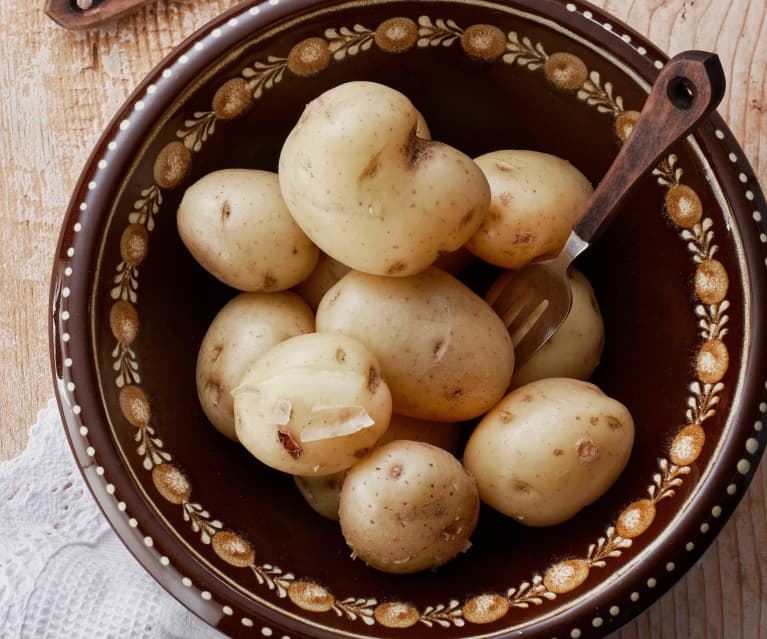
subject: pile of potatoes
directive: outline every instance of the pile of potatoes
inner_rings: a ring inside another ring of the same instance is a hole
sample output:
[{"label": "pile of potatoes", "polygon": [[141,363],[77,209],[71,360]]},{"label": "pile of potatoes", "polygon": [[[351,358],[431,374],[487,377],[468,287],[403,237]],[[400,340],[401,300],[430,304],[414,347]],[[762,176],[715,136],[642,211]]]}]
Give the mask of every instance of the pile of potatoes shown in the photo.
[{"label": "pile of potatoes", "polygon": [[384,572],[404,573],[437,567],[469,547],[482,501],[527,526],[545,526],[565,521],[605,492],[626,466],[633,442],[635,428],[627,408],[586,381],[602,356],[603,322],[591,287],[583,275],[572,270],[573,309],[565,323],[548,343],[515,372],[514,349],[504,322],[483,299],[454,276],[477,258],[513,270],[559,251],[592,191],[588,180],[566,160],[535,151],[497,150],[475,159],[431,138],[425,120],[405,96],[389,87],[369,82],[350,82],[333,88],[310,102],[282,147],[278,173],[237,168],[210,173],[187,189],[176,216],[180,237],[199,263],[222,282],[241,291],[215,316],[200,347],[195,374],[200,404],[212,424],[266,465],[292,475],[307,503],[323,516],[338,520],[353,556]]}]

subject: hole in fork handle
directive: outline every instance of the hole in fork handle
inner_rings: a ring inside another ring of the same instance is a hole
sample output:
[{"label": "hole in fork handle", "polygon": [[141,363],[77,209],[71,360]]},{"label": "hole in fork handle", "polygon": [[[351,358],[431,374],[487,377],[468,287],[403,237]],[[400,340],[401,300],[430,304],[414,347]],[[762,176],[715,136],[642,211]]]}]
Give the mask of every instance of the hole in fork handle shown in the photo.
[{"label": "hole in fork handle", "polygon": [[670,80],[667,86],[667,94],[670,101],[674,106],[681,110],[689,110],[692,106],[696,98],[696,89],[694,84],[690,79],[683,76],[677,76]]}]

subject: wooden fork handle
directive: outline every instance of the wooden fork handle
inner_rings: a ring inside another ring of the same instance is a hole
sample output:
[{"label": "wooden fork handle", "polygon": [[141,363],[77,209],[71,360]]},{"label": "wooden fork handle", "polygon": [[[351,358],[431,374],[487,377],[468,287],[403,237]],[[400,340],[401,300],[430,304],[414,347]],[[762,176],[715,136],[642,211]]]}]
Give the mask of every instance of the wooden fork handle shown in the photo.
[{"label": "wooden fork handle", "polygon": [[46,0],[44,11],[52,19],[65,28],[75,30],[82,30],[100,26],[105,23],[123,17],[147,4],[150,0],[105,0],[81,3],[81,9],[75,0]]},{"label": "wooden fork handle", "polygon": [[608,224],[632,190],[674,143],[684,138],[718,105],[725,93],[726,81],[718,55],[701,51],[686,51],[675,56],[661,70],[653,86],[638,120],[616,158],[594,192],[581,217],[572,229],[584,242],[591,243]]}]

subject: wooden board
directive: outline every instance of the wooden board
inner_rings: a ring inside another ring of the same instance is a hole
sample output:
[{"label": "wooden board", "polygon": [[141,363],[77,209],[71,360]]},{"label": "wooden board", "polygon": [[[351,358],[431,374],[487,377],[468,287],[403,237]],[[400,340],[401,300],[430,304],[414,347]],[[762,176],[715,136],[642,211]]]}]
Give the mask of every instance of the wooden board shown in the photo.
[{"label": "wooden board", "polygon": [[[0,314],[0,369],[8,376],[0,386],[0,459],[11,457],[24,449],[27,427],[35,421],[37,411],[54,394],[49,370],[47,331],[49,274],[59,226],[75,181],[101,130],[145,73],[185,37],[216,14],[237,4],[237,0],[173,0],[152,2],[130,15],[101,29],[75,32],[59,28],[41,9],[42,2],[0,2],[0,81],[5,97],[0,102],[0,141],[5,152],[0,167],[0,223],[2,227],[0,297],[7,312]],[[713,546],[676,587],[647,612],[615,635],[615,639],[767,639],[767,464],[762,464],[741,506]],[[628,23],[670,54],[689,48],[713,49],[720,54],[729,80],[729,89],[720,110],[742,145],[762,184],[767,186],[767,4],[762,0],[598,0],[594,3]]]}]

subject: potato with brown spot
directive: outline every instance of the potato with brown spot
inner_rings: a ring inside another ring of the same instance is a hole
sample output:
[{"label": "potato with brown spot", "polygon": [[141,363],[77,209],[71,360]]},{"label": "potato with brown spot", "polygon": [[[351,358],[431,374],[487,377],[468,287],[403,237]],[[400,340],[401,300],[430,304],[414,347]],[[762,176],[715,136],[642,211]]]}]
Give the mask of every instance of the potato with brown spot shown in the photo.
[{"label": "potato with brown spot", "polygon": [[570,162],[550,154],[525,150],[498,150],[474,159],[487,177],[491,190],[489,213],[478,230],[465,246],[479,258],[504,268],[517,269],[536,259],[556,255],[562,248],[593,190],[587,178]]},{"label": "potato with brown spot", "polygon": [[[441,448],[453,454],[457,454],[461,439],[461,424],[455,423],[435,422],[406,417],[401,415],[392,414],[389,427],[375,445],[380,446],[395,440],[408,440],[424,442]],[[338,520],[338,510],[341,490],[347,471],[342,471],[332,475],[309,477],[294,476],[294,480],[300,492],[315,512],[331,520]]]},{"label": "potato with brown spot", "polygon": [[[385,381],[380,376],[380,364],[367,348],[357,340],[343,335],[310,333],[290,338],[270,348],[248,368],[233,391],[236,435],[247,450],[266,465],[294,475],[310,476],[329,475],[347,469],[358,460],[358,452],[372,447],[389,426],[391,414],[391,395]],[[377,371],[379,380],[373,389],[369,386],[370,370]],[[339,359],[339,350],[346,354]]]},{"label": "potato with brown spot", "polygon": [[177,213],[177,227],[182,240],[193,257],[212,275],[233,288],[248,292],[277,291],[288,289],[305,279],[315,267],[319,252],[292,218],[282,198],[277,175],[267,171],[243,169],[225,169],[208,174],[189,187],[185,192]]},{"label": "potato with brown spot", "polygon": [[278,293],[241,293],[228,302],[214,318],[205,334],[198,353],[196,368],[196,384],[199,401],[207,418],[222,434],[236,441],[232,392],[249,366],[272,346],[290,337],[314,331],[314,316],[311,310],[299,296],[289,290]]},{"label": "potato with brown spot", "polygon": [[477,481],[481,499],[489,505],[523,524],[531,526],[548,526],[566,521],[606,492],[626,466],[634,442],[634,422],[626,407],[590,383],[566,378],[549,378],[530,383],[510,393],[484,417],[471,436],[464,452],[464,465]]},{"label": "potato with brown spot", "polygon": [[487,181],[472,159],[448,145],[421,137],[423,126],[417,110],[406,96],[382,84],[358,81],[337,85],[310,102],[283,145],[279,161],[280,186],[288,208],[302,229],[325,253],[356,270],[395,277],[408,276],[424,270],[435,261],[440,253],[457,250],[475,233],[487,210],[491,193]]},{"label": "potato with brown spot", "polygon": [[425,443],[403,440],[396,440],[378,448],[349,471],[341,492],[339,511],[342,533],[354,556],[381,571],[398,574],[411,573],[440,566],[468,547],[469,539],[476,526],[479,512],[479,500],[475,481],[454,456],[439,448]]},{"label": "potato with brown spot", "polygon": [[417,275],[400,278],[390,278],[353,271],[342,278],[324,297],[317,310],[317,331],[347,334],[365,343],[381,362],[383,376],[391,390],[395,413],[423,419],[442,421],[461,421],[477,417],[491,408],[506,392],[514,367],[513,346],[506,327],[492,308],[457,279],[434,266]]}]

